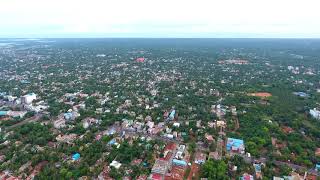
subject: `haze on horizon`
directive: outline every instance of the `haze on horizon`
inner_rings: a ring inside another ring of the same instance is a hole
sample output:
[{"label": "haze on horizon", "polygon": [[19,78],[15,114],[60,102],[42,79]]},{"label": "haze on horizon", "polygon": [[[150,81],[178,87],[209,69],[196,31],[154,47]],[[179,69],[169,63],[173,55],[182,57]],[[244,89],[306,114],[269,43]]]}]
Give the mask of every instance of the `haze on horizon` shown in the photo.
[{"label": "haze on horizon", "polygon": [[13,38],[52,37],[144,37],[156,38],[161,37],[168,38],[172,37],[193,38],[203,37],[208,38],[228,37],[235,38],[241,37],[252,38],[320,38],[320,14],[318,9],[320,6],[320,2],[316,0],[307,0],[303,1],[299,0],[224,0],[163,0],[159,1],[147,0],[111,0],[107,1],[99,0],[30,0],[26,1],[16,0],[0,1],[0,38],[15,37]]}]

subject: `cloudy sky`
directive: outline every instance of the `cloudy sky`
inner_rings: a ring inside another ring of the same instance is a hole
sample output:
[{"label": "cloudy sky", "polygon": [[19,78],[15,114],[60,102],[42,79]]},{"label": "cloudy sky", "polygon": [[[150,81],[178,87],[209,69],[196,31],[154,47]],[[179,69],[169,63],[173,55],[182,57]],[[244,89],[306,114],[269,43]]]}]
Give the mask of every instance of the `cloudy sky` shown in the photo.
[{"label": "cloudy sky", "polygon": [[320,38],[320,0],[0,0],[0,37],[192,37],[284,37],[301,38],[310,37]]}]

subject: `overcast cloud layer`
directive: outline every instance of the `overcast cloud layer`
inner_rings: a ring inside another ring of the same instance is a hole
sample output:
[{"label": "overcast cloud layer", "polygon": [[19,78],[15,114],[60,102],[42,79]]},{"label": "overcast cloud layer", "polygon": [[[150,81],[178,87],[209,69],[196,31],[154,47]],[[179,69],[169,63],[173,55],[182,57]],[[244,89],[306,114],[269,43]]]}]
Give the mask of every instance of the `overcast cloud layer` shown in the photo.
[{"label": "overcast cloud layer", "polygon": [[320,38],[320,0],[0,0],[0,37],[283,37],[302,38],[309,37]]}]

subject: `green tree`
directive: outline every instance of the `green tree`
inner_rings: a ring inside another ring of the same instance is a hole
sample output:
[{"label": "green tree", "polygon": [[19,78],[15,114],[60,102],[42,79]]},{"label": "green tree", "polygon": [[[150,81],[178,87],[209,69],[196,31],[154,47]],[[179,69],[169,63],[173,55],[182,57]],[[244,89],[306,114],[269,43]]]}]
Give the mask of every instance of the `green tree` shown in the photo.
[{"label": "green tree", "polygon": [[228,176],[226,175],[227,171],[227,165],[224,161],[220,160],[217,161],[210,159],[202,166],[201,173],[201,177],[206,178],[207,178],[210,180],[224,180],[228,179]]}]

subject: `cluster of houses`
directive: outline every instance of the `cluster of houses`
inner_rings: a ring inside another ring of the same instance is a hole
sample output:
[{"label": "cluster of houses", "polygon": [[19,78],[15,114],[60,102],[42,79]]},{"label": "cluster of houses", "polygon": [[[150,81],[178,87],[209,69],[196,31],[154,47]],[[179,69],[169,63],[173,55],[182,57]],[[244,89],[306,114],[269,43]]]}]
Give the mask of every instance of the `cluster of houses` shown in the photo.
[{"label": "cluster of houses", "polygon": [[[44,101],[40,101],[35,93],[32,93],[26,94],[20,97],[16,97],[11,95],[7,95],[7,93],[3,92],[1,93],[0,94],[0,103],[2,106],[2,108],[10,109],[14,109],[16,110],[1,110],[0,113],[0,118],[4,120],[12,118],[23,118],[27,113],[28,112],[43,113],[47,113],[46,110],[50,107]],[[17,110],[17,109],[19,109],[21,110]]]},{"label": "cluster of houses", "polygon": [[226,148],[227,152],[232,155],[233,154],[244,154],[245,152],[245,150],[244,141],[240,139],[230,138],[227,139]]},{"label": "cluster of houses", "polygon": [[300,74],[300,73],[304,75],[315,75],[316,73],[315,69],[313,68],[306,67],[300,66],[301,67],[297,66],[291,66],[291,65],[286,68],[292,73],[296,75]]},{"label": "cluster of houses", "polygon": [[69,111],[65,113],[61,113],[53,123],[54,127],[58,129],[66,127],[66,123],[69,122],[73,121],[78,117],[81,115],[76,111],[72,111],[71,109],[69,110],[67,110]]},{"label": "cluster of houses", "polygon": [[[56,102],[65,104],[72,107],[59,112],[58,116],[52,117],[53,131],[56,135],[55,142],[48,142],[49,147],[64,143],[72,146],[76,140],[82,139],[83,135],[65,132],[63,128],[73,129],[77,120],[81,118],[80,126],[87,130],[94,126],[100,126],[101,120],[92,116],[82,118],[80,112],[86,109],[86,99],[94,98],[98,104],[94,111],[97,116],[106,114],[121,115],[127,115],[122,120],[117,122],[106,130],[96,132],[94,140],[98,141],[104,136],[113,136],[111,140],[107,142],[108,147],[120,147],[123,140],[131,136],[145,140],[158,139],[167,143],[161,153],[161,157],[157,157],[152,167],[150,175],[140,175],[136,179],[183,179],[188,169],[191,165],[191,176],[196,176],[201,166],[209,159],[221,160],[225,155],[230,156],[239,155],[250,159],[250,154],[245,155],[245,145],[244,140],[230,137],[226,137],[225,129],[229,126],[225,117],[229,111],[232,115],[232,121],[237,129],[239,125],[237,118],[237,110],[235,106],[226,106],[219,103],[211,106],[210,112],[216,115],[217,119],[205,123],[200,119],[195,119],[196,126],[203,135],[198,139],[197,147],[192,158],[187,146],[183,140],[192,130],[180,130],[181,125],[189,125],[189,120],[180,120],[178,114],[179,108],[174,107],[166,109],[162,117],[154,117],[149,112],[159,110],[163,105],[162,101],[167,102],[173,101],[165,95],[159,96],[165,92],[158,85],[163,82],[170,84],[165,90],[179,86],[179,81],[188,80],[185,86],[178,88],[193,89],[196,96],[215,96],[222,99],[222,95],[218,90],[208,86],[211,77],[208,76],[208,83],[200,83],[195,80],[189,81],[188,72],[191,68],[201,72],[201,66],[185,66],[181,69],[174,67],[165,68],[166,70],[150,68],[152,64],[174,64],[180,65],[186,61],[181,57],[157,60],[144,57],[146,52],[130,52],[131,62],[118,61],[124,58],[117,54],[96,54],[97,61],[86,64],[82,64],[76,61],[72,61],[72,70],[67,68],[67,64],[59,63],[67,56],[62,53],[47,53],[58,54],[56,58],[47,58],[60,60],[54,63],[42,64],[42,60],[46,59],[45,56],[30,54],[25,57],[20,56],[19,64],[36,63],[41,71],[25,71],[18,75],[12,75],[6,72],[0,72],[0,79],[5,78],[16,81],[26,86],[31,83],[31,78],[35,79],[42,83],[36,84],[42,93],[54,96],[57,91],[60,97],[56,97]],[[0,95],[0,105],[9,109],[0,111],[0,119],[11,117],[24,117],[28,112],[45,113],[49,106],[44,102],[40,100],[37,94],[29,93],[17,98],[2,91]],[[220,60],[216,65],[224,72],[230,72],[231,76],[226,76],[217,82],[233,84],[234,77],[240,75],[238,67],[256,64],[243,59],[232,59]],[[75,93],[65,93],[62,97],[59,93],[68,88],[81,84],[86,87],[85,81],[94,78],[101,79],[100,85],[109,89],[105,94],[101,94],[97,91],[88,94],[82,89]],[[241,180],[262,179],[262,171],[263,163],[253,162],[254,174],[244,173]],[[106,179],[111,168],[120,169],[125,165],[115,159],[109,164],[105,166],[100,174],[98,179]],[[317,73],[311,68],[289,66],[285,67],[293,74],[301,74],[312,75]],[[255,72],[248,72],[243,75],[241,85],[245,85],[250,80],[264,74],[260,69]],[[273,95],[267,92],[256,92],[247,95],[265,99]],[[81,155],[77,152],[68,156],[68,160],[75,162],[81,162]],[[320,109],[311,109],[309,113],[313,118],[320,119]],[[272,144],[278,149],[287,145],[273,138]],[[204,130],[208,128],[214,128],[219,131],[217,138]],[[72,79],[66,83],[55,81],[49,82],[52,77]],[[12,174],[5,172],[0,175],[0,179],[8,179],[13,178]],[[34,177],[45,163],[33,169],[31,177]],[[140,89],[129,93],[123,93],[121,88]],[[213,142],[217,145],[216,150],[208,150],[207,146]],[[294,94],[301,97],[308,97],[308,93],[296,92]],[[191,94],[178,93],[177,98],[187,97]],[[291,133],[294,129],[287,127],[283,127],[284,132]],[[59,73],[54,73],[46,70],[57,67]],[[132,164],[141,164],[142,159],[135,159]],[[195,106],[187,108],[190,112],[198,110]],[[79,75],[74,78],[74,68]],[[316,150],[315,155],[320,154],[320,150]],[[232,52],[224,56],[233,56]],[[21,110],[12,110],[14,106]],[[15,53],[11,52],[12,57],[16,57]],[[316,165],[316,169],[320,169],[320,165]],[[254,59],[252,54],[247,57]],[[302,79],[296,81],[302,84]],[[293,178],[293,175],[284,178]],[[128,76],[122,80],[123,75]],[[146,64],[150,65],[150,67],[143,66]],[[66,51],[68,55],[71,51]],[[112,61],[116,62],[110,65]],[[271,67],[270,63],[266,64]]]},{"label": "cluster of houses", "polygon": [[147,116],[144,118],[141,116],[136,117],[136,120],[133,120],[123,119],[121,125],[122,129],[123,129],[129,132],[134,132],[147,134],[152,136],[153,135],[158,135],[162,134],[165,137],[171,139],[181,138],[183,135],[182,133],[177,131],[173,131],[173,129],[168,126],[168,123],[172,124],[173,127],[179,127],[180,123],[176,121],[172,121],[178,116],[175,110],[173,108],[170,112],[166,111],[164,114],[164,119],[167,121],[163,122],[156,123],[152,120],[151,116]]},{"label": "cluster of houses", "polygon": [[31,161],[29,161],[21,167],[19,169],[20,172],[22,172],[26,170],[30,172],[29,175],[25,174],[22,174],[26,177],[22,178],[22,175],[18,176],[13,175],[10,171],[6,171],[0,172],[0,179],[3,180],[20,180],[24,179],[27,180],[31,180],[35,179],[35,178],[40,172],[47,163],[48,165],[48,161],[43,161],[39,163],[33,167]]},{"label": "cluster of houses", "polygon": [[185,177],[187,168],[192,164],[194,163],[198,165],[204,164],[207,159],[207,157],[206,153],[198,152],[196,152],[195,157],[193,163],[192,161],[189,153],[185,144],[178,144],[173,142],[169,142],[166,146],[163,151],[163,157],[156,159],[156,160],[152,168],[151,173],[149,177],[149,179],[156,180],[177,180],[182,179]]},{"label": "cluster of houses", "polygon": [[[68,122],[71,122],[75,120],[75,118],[79,117],[79,113],[77,112],[71,112],[73,111],[65,113],[59,115],[57,119],[53,122],[54,127],[58,129],[66,127]],[[89,117],[86,118],[82,120],[82,124],[83,128],[87,129],[88,128],[91,126],[95,125],[99,125],[101,122],[101,120],[95,118]]]},{"label": "cluster of houses", "polygon": [[[80,117],[80,112],[78,112],[82,109],[85,109],[86,107],[84,100],[80,101],[81,102],[75,103],[73,100],[77,99],[75,98],[85,99],[89,97],[89,95],[87,94],[82,93],[78,92],[79,93],[67,93],[58,101],[67,104],[73,107],[66,112],[62,113],[61,112],[53,122],[54,127],[58,129],[67,127],[68,123],[73,122],[77,119],[76,118]],[[101,122],[101,120],[95,118],[89,117],[88,117],[82,120],[82,126],[86,129],[93,125],[99,125]],[[96,111],[101,113],[101,109],[96,108]],[[104,103],[106,101],[105,99],[100,101],[100,103]],[[92,96],[99,96],[101,95],[95,94]]]},{"label": "cluster of houses", "polygon": [[222,60],[217,62],[220,64],[231,64],[244,65],[249,63],[248,60],[238,59],[229,59],[227,60]]}]

